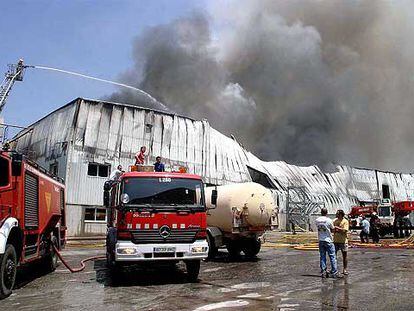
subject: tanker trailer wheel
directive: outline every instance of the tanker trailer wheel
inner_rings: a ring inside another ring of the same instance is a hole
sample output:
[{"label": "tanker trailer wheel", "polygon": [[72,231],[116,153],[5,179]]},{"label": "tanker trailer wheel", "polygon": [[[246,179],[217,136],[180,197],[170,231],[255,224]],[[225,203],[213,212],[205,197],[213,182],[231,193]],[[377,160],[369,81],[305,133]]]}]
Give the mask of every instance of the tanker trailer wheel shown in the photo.
[{"label": "tanker trailer wheel", "polygon": [[48,272],[52,272],[55,271],[58,265],[58,257],[54,248],[53,249],[53,244],[57,249],[58,247],[58,241],[56,237],[54,236],[53,235],[50,241],[50,249],[48,254],[45,258],[44,263],[44,267]]},{"label": "tanker trailer wheel", "polygon": [[4,255],[0,255],[0,299],[4,299],[10,295],[15,284],[17,268],[17,258],[15,249],[13,245],[7,243]]},{"label": "tanker trailer wheel", "polygon": [[247,257],[252,258],[256,256],[260,251],[261,247],[261,241],[257,239],[252,239],[245,242],[245,245],[243,245],[243,249],[242,249],[244,253]]},{"label": "tanker trailer wheel", "polygon": [[210,234],[207,234],[207,240],[209,248],[208,257],[208,259],[214,259],[216,256],[218,252],[218,249],[215,244],[214,239]]},{"label": "tanker trailer wheel", "polygon": [[187,273],[187,276],[190,282],[195,282],[197,281],[200,269],[200,260],[188,260],[190,261],[185,261]]},{"label": "tanker trailer wheel", "polygon": [[240,256],[241,249],[240,245],[238,241],[229,241],[226,245],[227,251],[228,249],[229,255],[230,257],[235,258]]}]

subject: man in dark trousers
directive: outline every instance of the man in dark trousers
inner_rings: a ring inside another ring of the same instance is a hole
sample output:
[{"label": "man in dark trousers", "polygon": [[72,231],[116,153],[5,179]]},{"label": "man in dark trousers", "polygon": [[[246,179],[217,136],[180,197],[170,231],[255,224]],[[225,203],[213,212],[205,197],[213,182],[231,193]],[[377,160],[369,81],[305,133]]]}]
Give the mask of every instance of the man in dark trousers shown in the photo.
[{"label": "man in dark trousers", "polygon": [[370,226],[371,236],[374,244],[375,243],[379,243],[379,224],[380,222],[379,217],[378,217],[376,212],[373,212],[370,221]]},{"label": "man in dark trousers", "polygon": [[156,162],[154,164],[154,168],[155,172],[164,172],[165,170],[164,164],[162,163],[161,162],[161,157],[159,156],[156,157]]}]

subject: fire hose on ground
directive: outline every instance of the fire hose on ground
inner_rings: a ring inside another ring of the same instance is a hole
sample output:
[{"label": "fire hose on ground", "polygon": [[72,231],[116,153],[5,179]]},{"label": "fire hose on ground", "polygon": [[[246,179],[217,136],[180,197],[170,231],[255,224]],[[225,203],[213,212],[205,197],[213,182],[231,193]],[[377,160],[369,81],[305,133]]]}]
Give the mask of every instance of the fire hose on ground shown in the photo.
[{"label": "fire hose on ground", "polygon": [[[306,235],[302,236],[300,235],[294,236],[290,235],[286,235],[281,238],[286,242],[267,242],[262,246],[272,248],[277,248],[290,247],[296,250],[313,251],[318,251],[318,244],[316,236],[312,236]],[[414,249],[414,234],[404,240],[396,243],[382,243],[374,244],[362,243],[355,241],[350,241],[349,245],[351,249],[352,248],[380,249]]]},{"label": "fire hose on ground", "polygon": [[91,261],[103,259],[106,259],[106,256],[97,256],[89,257],[80,261],[81,266],[78,268],[74,268],[70,267],[68,263],[65,261],[57,248],[53,243],[52,245],[54,250],[60,260],[64,265],[71,273],[75,273],[80,272],[84,270],[86,266],[85,265],[86,262]]}]

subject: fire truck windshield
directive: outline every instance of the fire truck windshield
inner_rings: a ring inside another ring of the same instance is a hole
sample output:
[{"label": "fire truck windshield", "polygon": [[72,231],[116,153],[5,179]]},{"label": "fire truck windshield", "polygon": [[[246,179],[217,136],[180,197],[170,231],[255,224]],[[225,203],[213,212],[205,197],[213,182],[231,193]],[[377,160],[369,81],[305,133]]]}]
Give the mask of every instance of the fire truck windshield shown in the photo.
[{"label": "fire truck windshield", "polygon": [[169,207],[204,208],[204,190],[202,182],[198,180],[178,178],[168,178],[163,177],[159,178],[128,178],[123,180],[121,195],[121,202],[126,205],[132,206],[135,205],[139,207],[149,207],[164,208]]}]

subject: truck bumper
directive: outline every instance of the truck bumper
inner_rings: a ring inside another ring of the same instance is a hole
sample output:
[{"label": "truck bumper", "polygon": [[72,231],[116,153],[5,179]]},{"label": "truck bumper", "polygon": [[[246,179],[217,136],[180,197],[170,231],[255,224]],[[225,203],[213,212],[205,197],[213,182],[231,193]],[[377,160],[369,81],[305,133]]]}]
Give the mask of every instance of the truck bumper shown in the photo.
[{"label": "truck bumper", "polygon": [[120,262],[129,262],[133,261],[136,262],[161,260],[159,261],[168,260],[199,260],[207,258],[209,248],[206,240],[199,240],[189,244],[135,244],[129,241],[117,241],[115,249],[115,261]]}]

